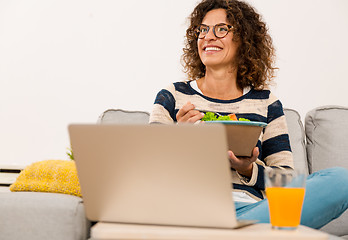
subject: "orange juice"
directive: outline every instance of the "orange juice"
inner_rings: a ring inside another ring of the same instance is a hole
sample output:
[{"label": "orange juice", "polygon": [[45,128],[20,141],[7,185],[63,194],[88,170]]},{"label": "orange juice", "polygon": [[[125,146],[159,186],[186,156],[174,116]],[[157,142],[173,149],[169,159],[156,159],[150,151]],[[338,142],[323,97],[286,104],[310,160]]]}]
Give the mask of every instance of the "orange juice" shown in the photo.
[{"label": "orange juice", "polygon": [[269,202],[270,220],[272,226],[281,227],[297,227],[300,223],[302,207],[303,202],[305,193],[305,188],[297,188],[275,187],[266,187],[266,194]]}]

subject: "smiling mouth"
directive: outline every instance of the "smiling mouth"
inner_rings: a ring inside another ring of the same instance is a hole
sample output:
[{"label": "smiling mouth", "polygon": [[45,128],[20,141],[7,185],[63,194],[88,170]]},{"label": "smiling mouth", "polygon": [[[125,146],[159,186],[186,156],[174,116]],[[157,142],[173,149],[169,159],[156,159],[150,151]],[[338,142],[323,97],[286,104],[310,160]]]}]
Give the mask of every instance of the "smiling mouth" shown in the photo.
[{"label": "smiling mouth", "polygon": [[208,51],[218,51],[223,50],[221,48],[217,47],[205,47],[203,50],[207,52]]}]

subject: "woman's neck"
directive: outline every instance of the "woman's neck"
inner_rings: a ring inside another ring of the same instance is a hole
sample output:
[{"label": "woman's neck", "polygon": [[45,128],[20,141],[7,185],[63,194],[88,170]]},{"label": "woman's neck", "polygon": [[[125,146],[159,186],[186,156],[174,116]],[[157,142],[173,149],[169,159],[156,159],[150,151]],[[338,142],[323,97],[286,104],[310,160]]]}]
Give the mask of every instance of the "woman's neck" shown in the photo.
[{"label": "woman's neck", "polygon": [[201,90],[204,95],[213,98],[223,100],[229,100],[237,98],[243,95],[243,90],[237,86],[237,71],[222,69],[219,70],[207,69],[205,76],[197,81],[198,88]]}]

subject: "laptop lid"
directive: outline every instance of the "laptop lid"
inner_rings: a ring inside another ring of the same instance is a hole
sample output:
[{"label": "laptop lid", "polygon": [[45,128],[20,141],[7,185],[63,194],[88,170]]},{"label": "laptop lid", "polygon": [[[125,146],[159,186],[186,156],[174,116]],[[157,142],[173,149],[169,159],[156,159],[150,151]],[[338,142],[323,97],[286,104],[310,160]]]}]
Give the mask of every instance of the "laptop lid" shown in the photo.
[{"label": "laptop lid", "polygon": [[237,226],[234,203],[232,197],[232,188],[230,168],[227,153],[227,140],[224,126],[217,124],[191,125],[193,124],[169,125],[90,125],[70,125],[69,130],[71,142],[81,187],[87,218],[93,221],[125,223],[167,225],[203,227],[232,228]]}]

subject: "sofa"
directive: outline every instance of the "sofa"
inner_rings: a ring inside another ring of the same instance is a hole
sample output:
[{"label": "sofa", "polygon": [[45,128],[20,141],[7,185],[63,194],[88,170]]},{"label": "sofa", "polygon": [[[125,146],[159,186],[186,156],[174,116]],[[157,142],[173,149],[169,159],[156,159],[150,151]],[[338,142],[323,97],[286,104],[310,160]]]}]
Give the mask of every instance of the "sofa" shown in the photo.
[{"label": "sofa", "polygon": [[[0,192],[0,239],[5,240],[30,239],[43,240],[85,240],[89,238],[91,223],[85,216],[85,212],[82,198],[66,194],[37,192]],[[348,168],[348,120],[348,108],[340,106],[324,106],[311,110],[305,117],[305,126],[303,126],[301,117],[297,111],[292,109],[284,109],[285,114],[289,130],[290,140],[294,157],[295,164],[295,168],[305,168],[308,174],[324,168],[339,166]],[[110,109],[102,113],[98,120],[98,124],[127,123],[147,123],[149,118],[149,113],[141,111],[126,111],[118,109]],[[348,239],[348,210],[347,211],[320,230],[330,234],[330,239]]]}]

